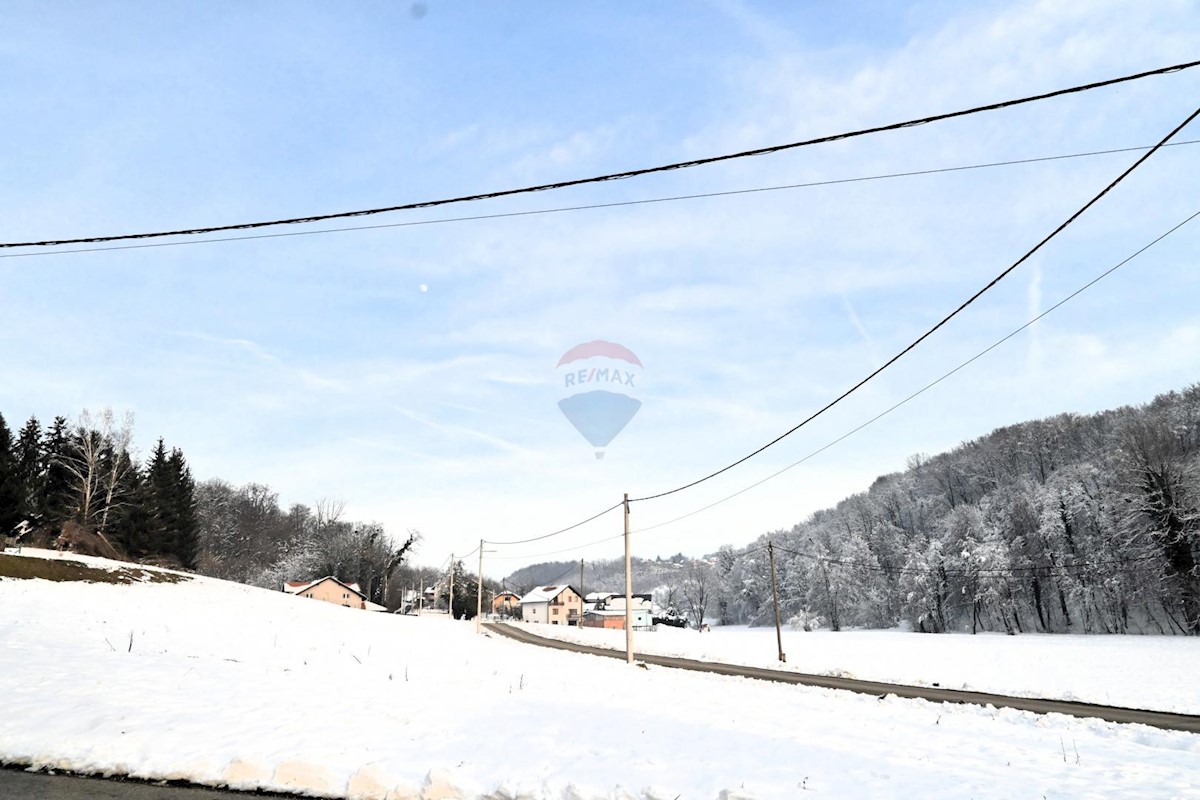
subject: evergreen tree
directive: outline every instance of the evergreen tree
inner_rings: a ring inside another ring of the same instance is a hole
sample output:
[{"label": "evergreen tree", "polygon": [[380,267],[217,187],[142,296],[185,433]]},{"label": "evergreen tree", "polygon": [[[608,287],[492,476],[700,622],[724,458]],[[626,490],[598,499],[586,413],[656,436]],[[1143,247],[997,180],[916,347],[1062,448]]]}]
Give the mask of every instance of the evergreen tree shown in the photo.
[{"label": "evergreen tree", "polygon": [[199,524],[196,510],[195,483],[181,450],[174,448],[168,455],[164,442],[160,437],[147,465],[145,483],[152,541],[148,544],[149,553],[176,558],[184,568],[193,568],[198,554]]},{"label": "evergreen tree", "polygon": [[73,492],[73,478],[66,464],[71,455],[71,440],[70,427],[66,417],[56,416],[50,428],[46,431],[42,449],[42,471],[44,478],[38,503],[38,513],[46,524],[57,525],[71,517],[74,513]]},{"label": "evergreen tree", "polygon": [[173,447],[167,463],[171,489],[169,501],[172,519],[172,534],[170,538],[170,554],[176,557],[185,568],[194,568],[198,551],[199,525],[196,511],[195,482],[181,450]]},{"label": "evergreen tree", "polygon": [[[453,565],[453,585],[454,591],[453,604],[450,612],[454,619],[472,619],[476,616],[477,606],[477,576],[467,573],[461,560],[456,560]],[[440,599],[444,602],[449,603],[449,582],[443,584]]]},{"label": "evergreen tree", "polygon": [[14,444],[11,433],[1,413],[0,415],[0,535],[9,535],[23,518],[22,513],[21,489],[17,467],[17,461],[14,455]]},{"label": "evergreen tree", "polygon": [[[108,537],[131,558],[136,559],[152,553],[153,542],[158,541],[156,522],[150,510],[151,504],[147,482],[137,464],[131,462],[120,473],[120,483],[116,492],[122,499],[122,503],[113,509],[108,522]],[[122,458],[129,459],[128,453],[123,453]]]},{"label": "evergreen tree", "polygon": [[37,519],[40,515],[41,498],[44,492],[45,478],[42,435],[40,423],[35,416],[31,416],[21,430],[15,448],[16,470],[20,487],[22,516],[26,519]]},{"label": "evergreen tree", "polygon": [[163,440],[160,436],[147,462],[142,489],[142,496],[148,524],[144,533],[144,548],[146,554],[166,554],[171,520],[169,497],[171,493],[167,462],[168,458]]}]

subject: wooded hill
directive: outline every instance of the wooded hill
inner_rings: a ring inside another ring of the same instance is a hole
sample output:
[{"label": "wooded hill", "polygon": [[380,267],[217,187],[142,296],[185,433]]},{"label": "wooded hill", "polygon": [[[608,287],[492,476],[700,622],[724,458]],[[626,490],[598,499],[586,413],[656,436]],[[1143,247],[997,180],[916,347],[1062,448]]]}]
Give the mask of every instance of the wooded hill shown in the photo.
[{"label": "wooded hill", "polygon": [[[696,619],[713,618],[724,624],[773,622],[767,546],[774,546],[783,615],[796,626],[885,627],[907,624],[923,632],[970,631],[1200,634],[1200,385],[1158,396],[1150,404],[1087,415],[1066,414],[1005,427],[934,457],[914,456],[905,471],[880,477],[868,488],[788,529],[772,532],[743,547],[726,546],[704,558],[689,563],[639,561],[634,567],[634,586],[656,590],[660,605],[676,604]],[[579,563],[557,562],[518,570],[505,582],[522,588],[530,577],[569,576]],[[596,585],[623,588],[620,559],[588,565]]]},{"label": "wooded hill", "polygon": [[108,410],[94,416],[85,410],[74,424],[59,415],[45,431],[36,417],[31,417],[15,437],[0,414],[0,534],[18,536],[24,543],[50,546],[57,543],[97,555],[123,559],[158,559],[168,564],[190,568],[196,563],[198,541],[192,475],[179,448],[168,451],[161,437],[144,463],[132,456],[132,417],[128,415],[119,423]]},{"label": "wooded hill", "polygon": [[238,488],[216,478],[196,485],[181,449],[168,450],[161,438],[145,460],[136,457],[133,442],[133,418],[129,413],[119,420],[107,409],[95,415],[85,410],[73,421],[58,415],[46,429],[32,416],[15,436],[0,413],[0,534],[26,545],[58,548],[116,559],[156,563],[278,590],[284,580],[309,580],[331,574],[360,585],[371,601],[399,608],[405,590],[419,586],[417,572],[404,564],[421,537],[413,530],[397,545],[378,524],[342,520],[342,503],[319,500],[312,508],[297,503],[284,512],[270,488],[254,482]]}]

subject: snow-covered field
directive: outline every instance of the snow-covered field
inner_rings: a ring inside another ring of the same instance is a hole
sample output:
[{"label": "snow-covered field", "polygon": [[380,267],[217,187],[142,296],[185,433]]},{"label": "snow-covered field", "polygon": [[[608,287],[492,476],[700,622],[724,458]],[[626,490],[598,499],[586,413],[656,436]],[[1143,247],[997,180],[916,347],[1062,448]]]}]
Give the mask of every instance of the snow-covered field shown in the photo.
[{"label": "snow-covered field", "polygon": [[[894,631],[781,631],[787,663],[779,664],[775,628],[715,627],[705,633],[661,626],[653,632],[635,632],[634,645],[637,652],[913,685],[932,685],[1015,696],[1047,698],[1200,715],[1200,639],[1193,637],[1149,636],[956,634],[923,635]],[[625,651],[624,631],[523,624],[524,629],[542,636]]]},{"label": "snow-covered field", "polygon": [[[1200,797],[1200,736],[1055,716],[867,696],[663,669],[630,667],[619,661],[547,650],[475,633],[474,623],[364,612],[198,577],[182,583],[94,584],[2,579],[0,588],[0,759],[77,770],[362,798],[489,798],[493,800],[644,800],[826,797],[1121,798]],[[971,661],[966,645],[957,656],[965,675]],[[867,675],[865,663],[849,669]]]}]

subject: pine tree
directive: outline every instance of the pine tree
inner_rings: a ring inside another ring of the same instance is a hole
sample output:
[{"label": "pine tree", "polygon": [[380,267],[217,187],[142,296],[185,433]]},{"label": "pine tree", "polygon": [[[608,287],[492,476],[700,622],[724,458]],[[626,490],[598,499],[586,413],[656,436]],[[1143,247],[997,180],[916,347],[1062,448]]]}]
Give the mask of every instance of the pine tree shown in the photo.
[{"label": "pine tree", "polygon": [[[158,540],[156,522],[151,512],[151,503],[147,482],[137,464],[132,462],[121,472],[120,483],[116,492],[122,499],[121,504],[112,510],[108,524],[108,538],[134,559],[150,554],[154,542]],[[122,455],[128,460],[128,452]]]},{"label": "pine tree", "polygon": [[22,516],[26,519],[35,520],[40,516],[40,505],[45,483],[45,475],[41,426],[35,415],[31,416],[21,430],[15,448],[16,470],[20,487]]},{"label": "pine tree", "polygon": [[11,433],[1,413],[0,415],[0,535],[9,535],[23,518],[22,512],[21,489],[14,450],[14,444]]},{"label": "pine tree", "polygon": [[[454,619],[472,619],[476,616],[477,606],[477,576],[471,574],[466,571],[461,560],[456,560],[453,565],[453,582],[454,590],[453,605],[450,612]],[[441,600],[449,603],[449,581],[442,585]]]},{"label": "pine tree", "polygon": [[173,447],[167,463],[170,482],[170,503],[173,526],[170,554],[176,557],[185,568],[194,568],[198,549],[199,526],[196,510],[195,483],[181,450]]},{"label": "pine tree", "polygon": [[146,554],[165,554],[169,551],[168,544],[170,537],[171,516],[169,507],[170,485],[167,462],[167,455],[163,439],[160,437],[146,464],[141,495],[148,522],[144,536],[144,548]]},{"label": "pine tree", "polygon": [[57,525],[74,515],[73,479],[65,461],[71,457],[71,439],[69,423],[65,417],[57,416],[45,434],[42,450],[42,471],[44,478],[37,506],[39,515],[46,524]]},{"label": "pine tree", "polygon": [[195,483],[181,450],[174,448],[168,455],[164,442],[160,437],[147,465],[145,480],[145,489],[153,539],[149,542],[148,551],[152,554],[172,557],[186,568],[194,567],[198,549],[199,526],[196,510]]}]

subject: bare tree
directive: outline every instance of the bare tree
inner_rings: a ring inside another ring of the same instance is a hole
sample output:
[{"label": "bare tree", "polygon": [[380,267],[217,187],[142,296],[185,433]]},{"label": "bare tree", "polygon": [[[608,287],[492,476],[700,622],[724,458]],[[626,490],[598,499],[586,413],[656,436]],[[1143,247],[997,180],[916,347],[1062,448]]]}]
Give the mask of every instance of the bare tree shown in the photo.
[{"label": "bare tree", "polygon": [[79,522],[85,526],[95,526],[102,537],[108,520],[109,512],[122,501],[118,496],[119,487],[134,467],[128,453],[132,439],[133,413],[126,413],[120,425],[116,424],[111,408],[104,408],[96,418],[86,408],[81,412],[74,428],[73,445],[69,452],[59,457],[59,462],[72,477],[76,491]]},{"label": "bare tree", "polygon": [[73,430],[73,439],[69,451],[59,456],[59,462],[71,476],[76,497],[76,505],[78,520],[85,526],[90,524],[95,512],[95,506],[100,490],[100,478],[103,441],[96,429],[89,411],[84,408]]},{"label": "bare tree", "polygon": [[1166,562],[1168,580],[1178,596],[1186,632],[1200,636],[1200,571],[1194,551],[1200,542],[1200,501],[1196,488],[1200,483],[1196,460],[1190,459],[1183,439],[1165,419],[1133,421],[1126,426],[1122,442],[1133,486],[1126,500],[1133,529],[1147,533],[1159,546]]},{"label": "bare tree", "polygon": [[107,463],[101,477],[101,483],[104,494],[104,504],[98,532],[103,536],[107,529],[109,513],[116,507],[125,505],[127,498],[118,496],[118,491],[134,468],[134,464],[131,453],[132,436],[134,416],[132,412],[126,412],[119,427],[114,426],[111,408],[104,408],[101,417],[102,426],[101,432],[107,443]]},{"label": "bare tree", "polygon": [[690,563],[683,583],[682,590],[688,606],[689,614],[698,630],[702,629],[706,612],[712,596],[714,585],[711,565],[707,562],[698,560]]}]

